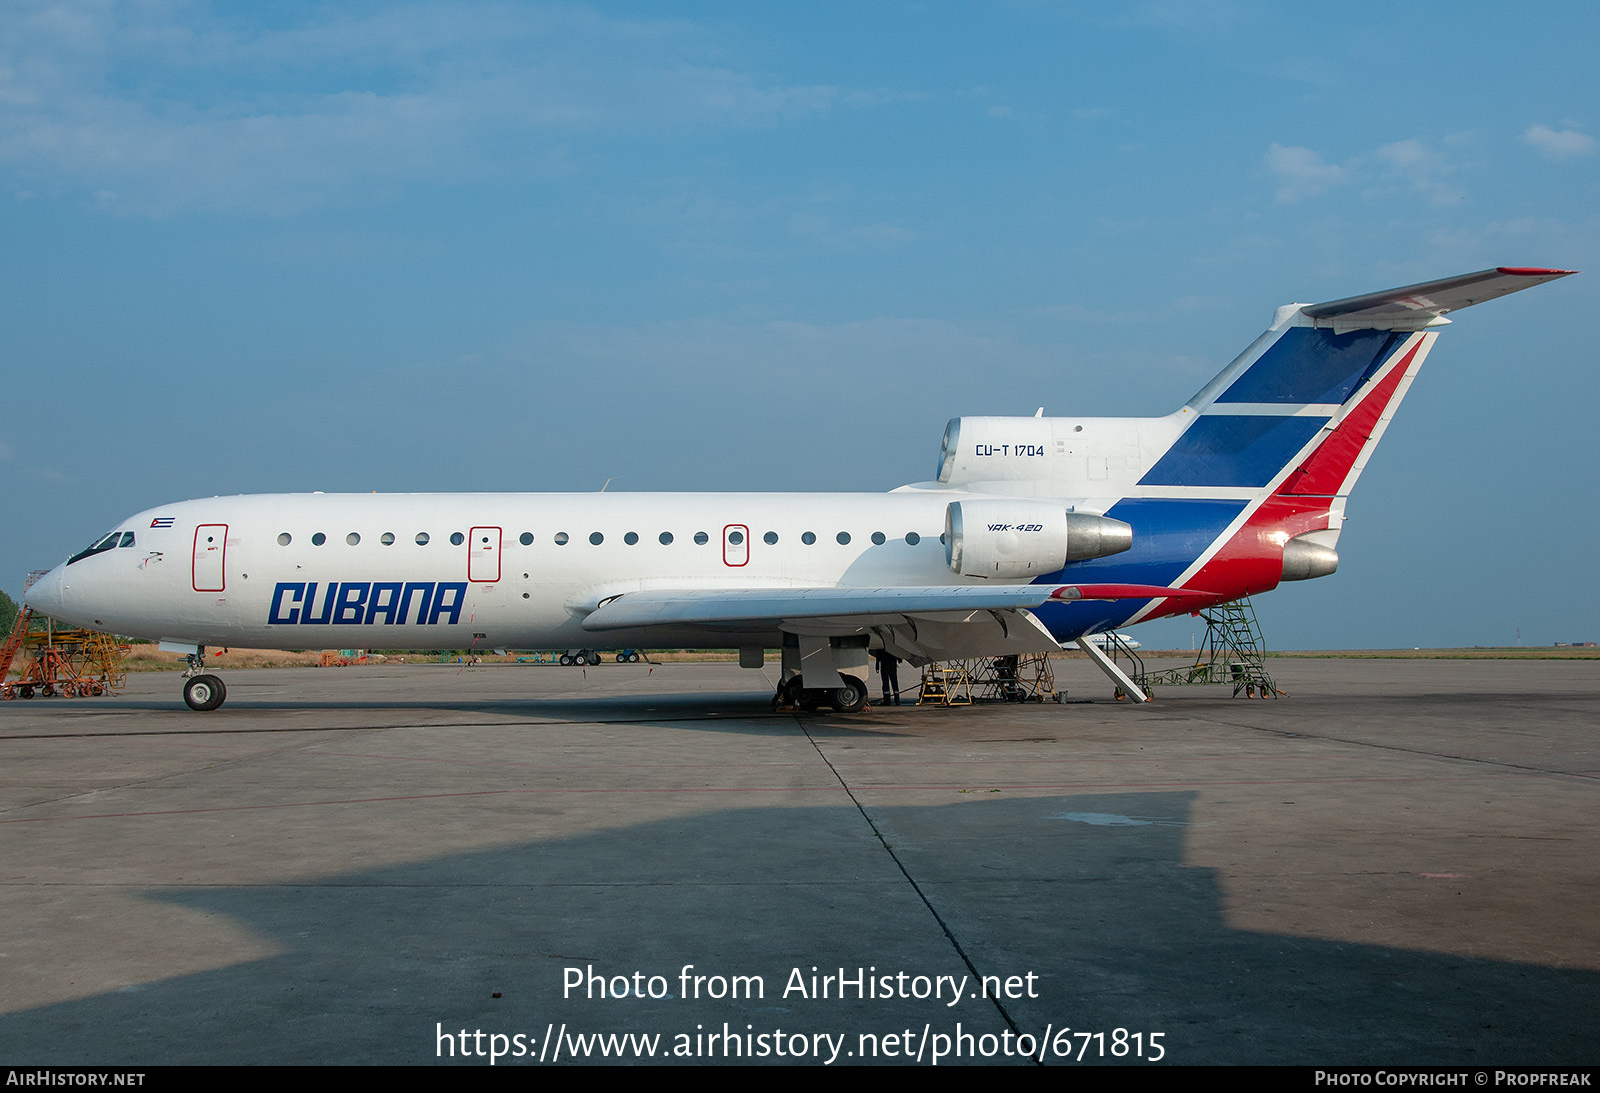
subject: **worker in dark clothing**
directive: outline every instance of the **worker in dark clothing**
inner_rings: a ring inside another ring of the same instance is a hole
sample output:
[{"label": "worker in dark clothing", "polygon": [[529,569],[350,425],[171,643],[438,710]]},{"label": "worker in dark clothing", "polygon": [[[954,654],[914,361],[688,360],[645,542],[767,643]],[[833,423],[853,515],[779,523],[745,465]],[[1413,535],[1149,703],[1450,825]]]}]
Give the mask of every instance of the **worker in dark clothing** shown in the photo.
[{"label": "worker in dark clothing", "polygon": [[899,688],[897,670],[900,660],[886,650],[877,650],[872,653],[878,664],[883,696],[883,705],[899,704]]}]

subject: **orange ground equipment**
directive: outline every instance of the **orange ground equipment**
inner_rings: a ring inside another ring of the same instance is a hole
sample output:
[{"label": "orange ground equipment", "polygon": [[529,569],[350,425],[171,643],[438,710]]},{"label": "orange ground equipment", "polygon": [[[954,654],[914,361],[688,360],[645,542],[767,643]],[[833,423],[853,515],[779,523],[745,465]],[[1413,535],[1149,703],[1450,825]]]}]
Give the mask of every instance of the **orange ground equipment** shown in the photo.
[{"label": "orange ground equipment", "polygon": [[[0,698],[67,697],[90,697],[116,693],[126,682],[125,658],[130,646],[119,643],[114,636],[97,631],[60,627],[51,619],[24,607],[0,652]],[[18,667],[14,679],[10,675],[14,664]]]}]

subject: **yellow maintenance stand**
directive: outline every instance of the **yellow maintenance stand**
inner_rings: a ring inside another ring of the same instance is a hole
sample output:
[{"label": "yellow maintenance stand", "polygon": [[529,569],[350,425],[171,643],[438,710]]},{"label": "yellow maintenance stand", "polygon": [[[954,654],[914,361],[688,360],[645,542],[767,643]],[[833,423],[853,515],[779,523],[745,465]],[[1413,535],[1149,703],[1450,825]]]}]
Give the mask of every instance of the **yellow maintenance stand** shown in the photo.
[{"label": "yellow maintenance stand", "polygon": [[[126,682],[125,658],[130,646],[118,643],[114,636],[97,631],[60,627],[51,619],[24,607],[0,652],[0,698],[69,697],[90,697],[116,693]],[[10,677],[14,663],[18,667],[15,678]]]}]

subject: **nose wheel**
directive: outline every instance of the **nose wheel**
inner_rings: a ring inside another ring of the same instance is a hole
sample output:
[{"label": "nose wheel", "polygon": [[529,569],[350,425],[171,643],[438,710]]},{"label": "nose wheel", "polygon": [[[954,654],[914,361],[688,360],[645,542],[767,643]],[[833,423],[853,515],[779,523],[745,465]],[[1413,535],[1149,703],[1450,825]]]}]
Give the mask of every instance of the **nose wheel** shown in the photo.
[{"label": "nose wheel", "polygon": [[204,657],[204,647],[197,647],[195,651],[187,655],[188,668],[185,673],[183,692],[185,703],[193,710],[202,712],[214,710],[222,705],[226,696],[226,688],[220,677],[205,672]]},{"label": "nose wheel", "polygon": [[185,683],[183,691],[185,702],[191,709],[202,712],[216,709],[222,705],[226,696],[226,689],[222,680],[215,675],[203,674],[189,678]]}]

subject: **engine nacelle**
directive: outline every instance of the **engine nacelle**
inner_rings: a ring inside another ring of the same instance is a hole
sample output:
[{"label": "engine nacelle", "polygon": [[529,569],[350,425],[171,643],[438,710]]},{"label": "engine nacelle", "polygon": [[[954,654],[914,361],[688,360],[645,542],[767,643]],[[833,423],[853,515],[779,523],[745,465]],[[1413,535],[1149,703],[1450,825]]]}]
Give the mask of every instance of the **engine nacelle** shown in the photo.
[{"label": "engine nacelle", "polygon": [[971,499],[950,503],[946,511],[945,538],[947,561],[953,571],[963,576],[1016,578],[1037,576],[1060,570],[1068,562],[1116,554],[1132,547],[1132,526],[1109,517],[1066,512],[1057,502],[1017,499]]}]

